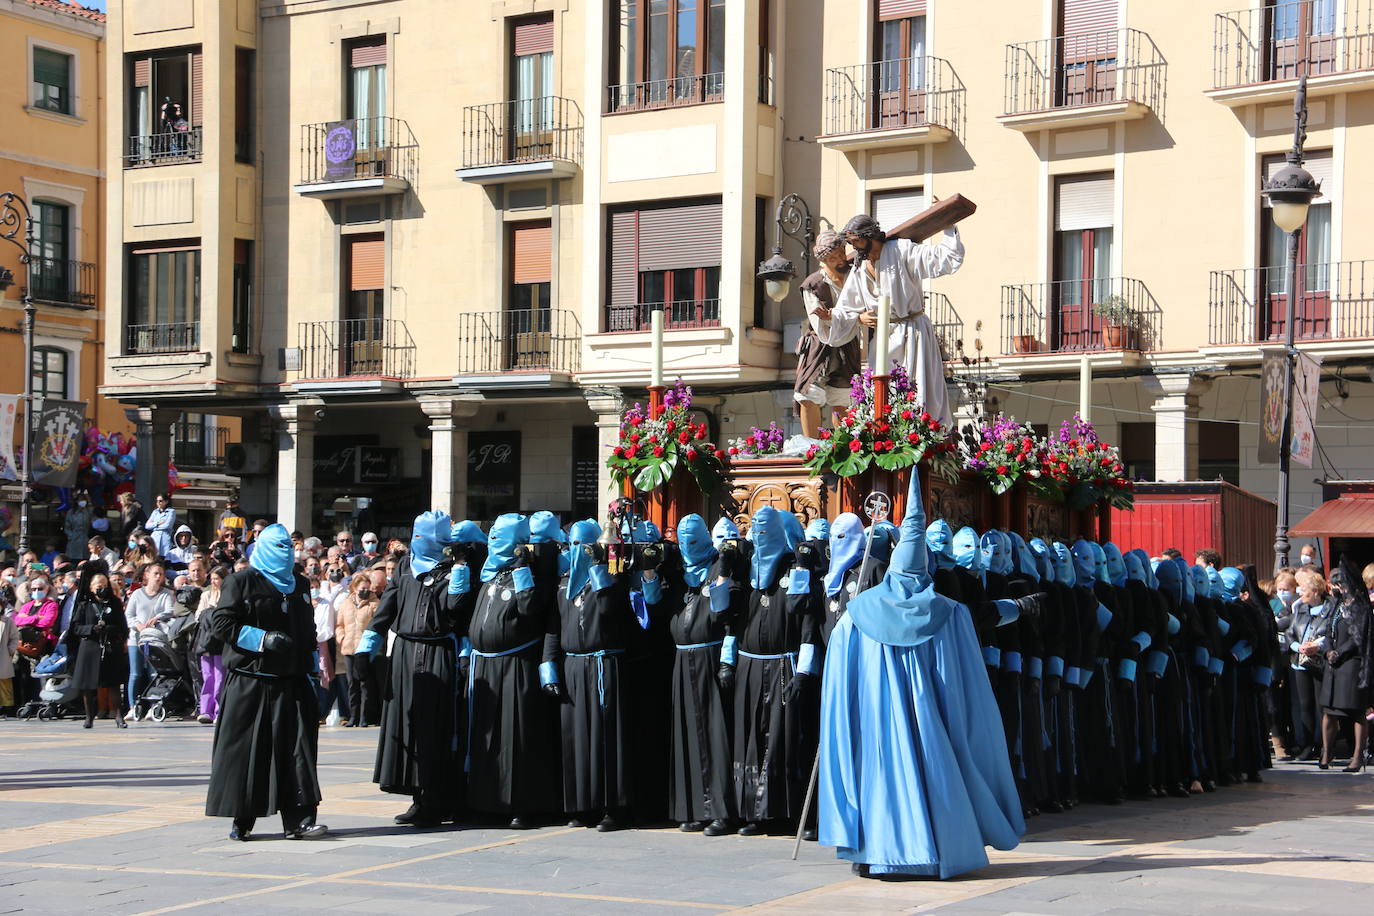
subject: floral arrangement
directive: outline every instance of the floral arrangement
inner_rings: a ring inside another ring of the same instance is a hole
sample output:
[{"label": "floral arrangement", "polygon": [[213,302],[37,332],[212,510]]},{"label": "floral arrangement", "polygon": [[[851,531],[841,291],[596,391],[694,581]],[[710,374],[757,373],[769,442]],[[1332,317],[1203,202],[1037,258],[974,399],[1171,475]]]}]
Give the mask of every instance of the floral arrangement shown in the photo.
[{"label": "floral arrangement", "polygon": [[730,457],[740,457],[751,458],[782,453],[786,437],[785,432],[776,422],[772,422],[767,429],[752,427],[749,434],[742,438],[730,440],[727,451]]},{"label": "floral arrangement", "polygon": [[693,476],[703,492],[710,493],[718,488],[723,478],[726,453],[707,440],[707,424],[694,422],[691,417],[692,390],[679,379],[673,388],[665,391],[663,412],[654,419],[640,403],[636,403],[622,415],[619,441],[607,462],[613,482],[620,488],[628,480],[638,492],[650,492],[667,483],[679,469],[685,467]]},{"label": "floral arrangement", "polygon": [[1030,426],[1007,416],[999,414],[982,423],[966,427],[964,434],[965,466],[979,474],[997,495],[1005,494],[1019,481],[1025,481],[1027,486],[1045,496],[1057,497],[1061,494],[1052,477],[1042,470],[1046,444],[1037,438]]},{"label": "floral arrangement", "polygon": [[872,374],[868,369],[851,380],[851,395],[854,401],[833,429],[823,428],[820,432],[821,441],[808,449],[806,463],[812,477],[829,472],[841,477],[853,477],[873,465],[891,471],[908,468],[924,460],[933,472],[952,482],[957,481],[960,465],[957,445],[938,421],[923,409],[904,369],[895,365],[890,372],[887,410],[880,415],[875,411]]},{"label": "floral arrangement", "polygon": [[1059,430],[1046,441],[1042,461],[1042,472],[1062,488],[1070,508],[1083,509],[1104,498],[1112,507],[1131,510],[1134,501],[1133,482],[1126,477],[1119,449],[1101,441],[1093,425],[1076,413],[1071,419],[1064,421]]}]

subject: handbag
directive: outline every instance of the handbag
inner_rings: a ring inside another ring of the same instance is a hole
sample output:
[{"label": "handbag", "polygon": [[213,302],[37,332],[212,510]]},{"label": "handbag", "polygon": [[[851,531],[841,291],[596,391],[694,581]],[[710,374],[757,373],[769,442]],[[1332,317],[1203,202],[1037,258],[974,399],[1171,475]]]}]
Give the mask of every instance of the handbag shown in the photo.
[{"label": "handbag", "polygon": [[17,650],[19,654],[36,661],[49,653],[49,640],[47,634],[41,629],[35,626],[20,626],[19,631],[19,641]]}]

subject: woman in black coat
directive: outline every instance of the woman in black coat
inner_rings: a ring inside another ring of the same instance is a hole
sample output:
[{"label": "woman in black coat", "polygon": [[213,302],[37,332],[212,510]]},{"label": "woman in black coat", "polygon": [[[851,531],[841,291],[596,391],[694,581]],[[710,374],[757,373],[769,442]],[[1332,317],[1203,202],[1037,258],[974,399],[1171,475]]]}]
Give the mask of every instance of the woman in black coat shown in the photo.
[{"label": "woman in black coat", "polygon": [[[122,697],[121,688],[128,680],[128,660],[125,644],[128,634],[128,628],[121,603],[111,588],[107,564],[95,559],[83,565],[70,623],[64,639],[67,649],[74,688],[80,692],[85,712],[84,728],[91,728],[97,712],[96,692],[103,687],[112,688]],[[117,727],[126,728],[122,707],[114,717]]]},{"label": "woman in black coat", "polygon": [[1354,728],[1354,743],[1350,764],[1343,772],[1356,773],[1363,769],[1368,730],[1365,712],[1370,704],[1370,645],[1371,611],[1369,597],[1361,578],[1347,562],[1333,572],[1330,583],[1338,603],[1331,622],[1330,647],[1326,655],[1328,670],[1318,689],[1318,701],[1323,711],[1323,747],[1321,766],[1329,766],[1342,719],[1350,719]]}]

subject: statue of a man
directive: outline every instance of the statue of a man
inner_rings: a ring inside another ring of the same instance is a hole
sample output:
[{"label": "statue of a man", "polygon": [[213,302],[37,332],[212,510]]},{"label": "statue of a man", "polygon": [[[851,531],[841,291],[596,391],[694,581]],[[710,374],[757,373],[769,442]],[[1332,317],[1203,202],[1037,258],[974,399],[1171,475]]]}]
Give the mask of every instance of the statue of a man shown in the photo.
[{"label": "statue of a man", "polygon": [[850,387],[852,377],[862,371],[859,339],[854,335],[843,345],[831,347],[822,340],[828,334],[831,316],[850,270],[843,237],[839,233],[827,230],[818,236],[812,250],[821,266],[801,283],[801,292],[806,314],[797,346],[798,363],[794,388],[794,400],[798,404],[804,435],[815,438],[829,408],[847,408],[851,402]]}]

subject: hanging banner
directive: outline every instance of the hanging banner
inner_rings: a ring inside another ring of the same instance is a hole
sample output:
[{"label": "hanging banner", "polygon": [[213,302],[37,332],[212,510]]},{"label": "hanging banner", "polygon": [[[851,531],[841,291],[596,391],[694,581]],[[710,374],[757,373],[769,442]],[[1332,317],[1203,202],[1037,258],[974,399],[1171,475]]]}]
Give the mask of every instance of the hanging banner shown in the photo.
[{"label": "hanging banner", "polygon": [[18,480],[18,470],[14,458],[14,437],[17,406],[21,399],[21,395],[0,395],[0,480]]},{"label": "hanging banner", "polygon": [[85,403],[46,399],[42,399],[38,423],[32,437],[33,482],[37,485],[56,487],[72,487],[76,484],[84,418]]},{"label": "hanging banner", "polygon": [[1286,367],[1286,357],[1282,349],[1264,352],[1261,369],[1260,417],[1257,461],[1261,464],[1278,464],[1284,419],[1284,387]]},{"label": "hanging banner", "polygon": [[1315,448],[1315,421],[1320,404],[1319,390],[1321,374],[1320,358],[1311,356],[1306,353],[1299,353],[1294,382],[1291,451],[1291,461],[1312,468]]},{"label": "hanging banner", "polygon": [[324,146],[325,164],[325,179],[331,181],[351,180],[356,177],[355,166],[355,155],[357,150],[356,121],[343,121],[329,122],[326,126]]}]

